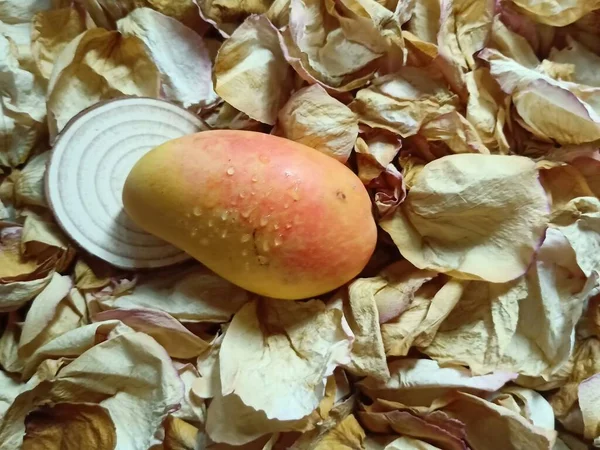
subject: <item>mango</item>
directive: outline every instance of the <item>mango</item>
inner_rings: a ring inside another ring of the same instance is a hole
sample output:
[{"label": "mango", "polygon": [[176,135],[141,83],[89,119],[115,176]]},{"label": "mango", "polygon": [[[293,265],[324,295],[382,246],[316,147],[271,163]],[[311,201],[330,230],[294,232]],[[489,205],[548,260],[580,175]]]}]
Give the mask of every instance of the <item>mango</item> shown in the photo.
[{"label": "mango", "polygon": [[138,161],[128,175],[124,186],[123,197],[125,211],[139,227],[183,250],[220,276],[249,291],[268,297],[293,300],[317,296],[334,290],[352,279],[365,267],[375,248],[377,231],[369,195],[358,177],[342,163],[305,145],[264,133],[245,131],[217,130],[201,132],[172,140],[151,150]]}]

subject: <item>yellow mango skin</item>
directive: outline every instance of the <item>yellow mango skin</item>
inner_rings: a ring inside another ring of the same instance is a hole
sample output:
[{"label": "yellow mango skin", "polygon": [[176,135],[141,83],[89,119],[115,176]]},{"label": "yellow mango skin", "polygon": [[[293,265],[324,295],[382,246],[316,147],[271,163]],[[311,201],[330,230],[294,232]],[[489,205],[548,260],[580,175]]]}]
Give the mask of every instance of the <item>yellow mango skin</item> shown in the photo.
[{"label": "yellow mango skin", "polygon": [[340,162],[313,149],[283,138],[256,132],[216,130],[200,132],[170,141],[150,151],[133,167],[126,180],[123,193],[124,210],[138,226],[185,251],[220,276],[249,291],[265,296],[283,299],[303,299],[329,292],[354,278],[366,265],[375,248],[377,231],[371,208],[369,195],[358,177]]}]

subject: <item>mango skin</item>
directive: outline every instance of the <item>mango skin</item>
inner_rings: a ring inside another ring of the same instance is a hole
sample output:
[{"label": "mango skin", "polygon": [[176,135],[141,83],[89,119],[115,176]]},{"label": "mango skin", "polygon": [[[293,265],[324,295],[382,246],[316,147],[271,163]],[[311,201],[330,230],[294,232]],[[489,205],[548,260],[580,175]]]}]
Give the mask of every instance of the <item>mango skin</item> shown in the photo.
[{"label": "mango skin", "polygon": [[220,276],[249,291],[268,297],[293,300],[313,297],[334,290],[352,279],[365,267],[375,248],[377,232],[369,196],[361,181],[349,168],[332,158],[306,146],[280,137],[249,131],[216,130],[200,132],[170,141],[150,151],[133,167],[126,180],[123,193],[124,210],[139,227],[183,250]]}]

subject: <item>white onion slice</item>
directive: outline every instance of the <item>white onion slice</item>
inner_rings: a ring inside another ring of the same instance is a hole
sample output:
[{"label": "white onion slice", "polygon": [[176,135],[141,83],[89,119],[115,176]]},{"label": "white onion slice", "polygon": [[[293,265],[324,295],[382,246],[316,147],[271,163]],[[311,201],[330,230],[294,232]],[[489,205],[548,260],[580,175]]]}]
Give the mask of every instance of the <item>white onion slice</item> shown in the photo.
[{"label": "white onion slice", "polygon": [[121,197],[124,183],[130,170],[141,157],[153,148],[167,141],[205,129],[199,119],[188,111],[165,101],[151,98],[127,97],[100,103],[84,111],[70,121],[58,137],[53,148],[46,175],[46,192],[48,201],[61,228],[84,250],[119,268],[128,269],[158,268],[182,262],[191,258],[185,252],[142,230],[129,219],[124,210]]}]

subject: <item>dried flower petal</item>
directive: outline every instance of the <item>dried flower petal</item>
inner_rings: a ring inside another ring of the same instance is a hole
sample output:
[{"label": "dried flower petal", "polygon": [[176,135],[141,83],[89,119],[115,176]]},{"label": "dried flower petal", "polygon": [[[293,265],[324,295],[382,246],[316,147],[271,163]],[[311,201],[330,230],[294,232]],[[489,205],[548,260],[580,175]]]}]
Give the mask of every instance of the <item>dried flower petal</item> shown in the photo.
[{"label": "dried flower petal", "polygon": [[432,342],[424,351],[442,363],[459,363],[468,365],[475,373],[486,373],[492,370],[508,370],[531,376],[548,376],[556,372],[568,359],[573,347],[572,335],[575,325],[581,316],[583,302],[589,295],[596,280],[591,279],[587,282],[576,263],[573,252],[567,240],[556,230],[549,229],[536,261],[525,277],[508,283],[496,284],[472,281],[467,286],[461,299],[453,311],[441,326]]},{"label": "dried flower petal", "polygon": [[517,6],[519,11],[538,22],[559,27],[571,24],[590,12],[600,8],[600,2],[596,0],[592,0],[583,2],[575,0],[562,1],[560,0],[511,0]]},{"label": "dried flower petal", "polygon": [[[533,390],[520,387],[510,386],[504,386],[498,395],[506,395],[517,400],[514,401],[518,408],[517,412],[530,421],[535,426],[552,430],[555,426],[555,420],[554,413],[550,404],[541,394]],[[496,399],[494,403],[498,403]]]},{"label": "dried flower petal", "polygon": [[[117,22],[118,29],[124,36],[136,36],[142,40],[162,76],[162,86],[165,98],[181,104],[186,108],[192,106],[203,106],[216,101],[216,95],[213,90],[211,76],[212,66],[209,54],[201,37],[191,29],[172,18],[148,8],[137,8],[124,18]],[[171,51],[174,47],[178,51]]]},{"label": "dried flower petal", "polygon": [[5,283],[0,283],[0,311],[2,312],[13,311],[18,309],[37,295],[44,289],[53,277],[53,272],[50,272],[43,277],[27,281],[16,281]]},{"label": "dried flower petal", "polygon": [[363,294],[363,288],[359,279],[348,286],[348,295],[344,295],[344,315],[355,337],[350,356],[351,360],[347,367],[350,372],[359,376],[367,376],[381,380],[389,379],[389,374],[380,329],[380,317],[375,297],[372,293]]},{"label": "dried flower petal", "polygon": [[[248,303],[235,315],[225,335],[220,352],[220,372],[223,395],[236,394],[247,406],[263,411],[268,419],[289,420],[300,419],[309,414],[317,407],[325,393],[325,379],[337,365],[349,363],[351,338],[341,312],[338,308],[327,309],[323,303],[316,300],[305,303],[292,303],[273,300],[260,300]],[[270,364],[278,360],[276,371]],[[287,396],[285,392],[294,392],[293,397]]]},{"label": "dried flower petal", "polygon": [[[282,53],[279,42],[278,31],[264,16],[251,16],[222,45],[216,58],[213,77],[216,93],[227,102],[254,119],[271,125],[275,123],[279,109],[285,101],[286,91],[285,86],[288,79],[288,66]],[[238,95],[243,91],[245,95]]]},{"label": "dried flower petal", "polygon": [[473,55],[484,47],[491,30],[495,4],[494,0],[442,0],[441,9],[440,29],[437,42],[441,55],[462,69],[473,69],[475,65]]},{"label": "dried flower petal", "polygon": [[320,439],[314,448],[314,450],[326,450],[334,448],[342,450],[350,450],[363,448],[363,443],[366,436],[364,431],[354,416],[355,415],[349,415]]},{"label": "dried flower petal", "polygon": [[600,439],[600,374],[597,374],[585,380],[580,384],[578,389],[579,399],[579,406],[582,413],[584,425],[584,437],[588,439]]},{"label": "dried flower petal", "polygon": [[192,0],[197,6],[202,18],[208,23],[215,27],[220,34],[225,38],[229,38],[235,31],[245,20],[254,15],[261,15],[268,12],[270,5],[272,5],[272,0],[254,0],[247,2],[220,0]]},{"label": "dried flower petal", "polygon": [[566,238],[574,249],[578,265],[586,276],[591,276],[593,272],[600,270],[600,259],[596,249],[600,248],[600,239],[598,235],[598,230],[600,230],[600,200],[594,197],[581,197],[572,200],[566,205],[561,213],[553,218],[553,227],[557,228]]},{"label": "dried flower petal", "polygon": [[[466,119],[472,124],[479,135],[483,143],[491,149],[497,148],[503,150],[507,147],[506,138],[503,131],[504,123],[503,119],[506,113],[503,106],[503,96],[497,84],[490,75],[489,70],[482,68],[478,68],[473,71],[468,73],[465,77],[467,88],[469,92],[469,99],[467,107]],[[509,153],[504,150],[503,153]]]},{"label": "dried flower petal", "polygon": [[381,332],[386,354],[390,356],[402,356],[407,355],[413,345],[419,347],[427,347],[433,339],[438,329],[454,308],[463,294],[466,284],[462,281],[453,279],[442,285],[441,279],[437,278],[419,287],[413,292],[414,298],[407,307],[397,318],[382,325]]},{"label": "dried flower petal", "polygon": [[[24,322],[19,344],[19,350],[22,356],[29,356],[35,349],[64,332],[74,329],[83,324],[84,320],[67,303],[61,304],[70,292],[72,287],[72,283],[69,277],[59,275],[55,273],[50,282],[36,297],[32,303]],[[74,314],[68,316],[65,310],[68,310]],[[59,319],[57,323],[52,323],[55,319]]]},{"label": "dried flower petal", "polygon": [[314,410],[308,415],[300,419],[292,420],[269,419],[264,411],[255,409],[247,405],[235,394],[223,395],[218,367],[213,369],[217,372],[214,382],[215,386],[215,396],[211,402],[207,412],[206,430],[211,439],[216,442],[234,445],[243,445],[255,440],[266,434],[284,431],[305,431],[314,429],[316,423],[323,423],[332,408],[337,389],[334,375],[328,378],[324,396],[318,408]]},{"label": "dried flower petal", "polygon": [[448,156],[427,164],[417,177],[406,199],[392,218],[381,220],[380,225],[391,235],[404,257],[420,268],[444,272],[457,277],[469,279],[483,279],[495,282],[504,282],[522,275],[527,269],[543,235],[547,218],[547,201],[543,190],[538,181],[534,163],[527,159],[514,156],[461,154]]},{"label": "dried flower petal", "polygon": [[62,403],[52,407],[46,407],[36,411],[28,416],[26,426],[26,434],[23,444],[23,450],[35,450],[42,447],[46,450],[73,450],[81,448],[92,448],[98,450],[111,450],[116,448],[117,442],[115,426],[108,411],[101,406],[93,404],[77,403]]},{"label": "dried flower petal", "polygon": [[589,50],[579,42],[568,36],[567,39],[568,46],[560,50],[553,49],[548,58],[552,61],[564,64],[571,64],[575,67],[572,81],[590,86],[600,86],[600,76],[594,68],[600,65],[600,57]]},{"label": "dried flower petal", "polygon": [[[291,64],[301,77],[311,84],[317,83],[331,91],[346,92],[361,86],[368,82],[375,71],[374,63],[382,56],[382,48],[372,49],[363,43],[361,38],[348,38],[346,29],[334,17],[330,16],[319,0],[291,0],[290,5],[289,28],[282,33],[281,45],[287,61]],[[378,4],[372,1],[371,6],[383,10]],[[366,19],[371,29],[374,25]],[[393,17],[388,23],[394,23]],[[399,1],[398,5],[403,6]],[[368,16],[368,12],[363,13]]]},{"label": "dried flower petal", "polygon": [[421,40],[427,42],[437,44],[437,38],[439,30],[441,11],[441,2],[438,0],[415,0],[414,5],[413,14],[408,25],[407,29],[413,34]]},{"label": "dried flower petal", "polygon": [[344,162],[348,159],[358,135],[358,123],[355,114],[345,105],[332,97],[318,84],[296,91],[279,112],[277,128],[281,136],[294,141],[299,142],[313,148]]},{"label": "dried flower petal", "polygon": [[[143,334],[130,331],[94,346],[65,367],[49,382],[22,392],[13,405],[13,410],[7,413],[0,427],[0,437],[3,443],[11,442],[15,446],[20,444],[25,432],[24,416],[46,398],[51,403],[68,403],[81,401],[82,396],[107,409],[115,426],[118,448],[137,450],[145,450],[157,442],[153,437],[165,417],[181,402],[183,393],[182,385],[170,360],[162,348],[151,338]],[[36,395],[36,388],[42,391]],[[19,408],[19,402],[26,404]]]},{"label": "dried flower petal", "polygon": [[119,320],[133,329],[140,332],[147,334],[155,339],[167,352],[172,358],[189,359],[196,357],[207,349],[210,345],[189,331],[175,319],[165,312],[142,308],[135,309],[119,309],[102,312],[94,316],[93,320],[97,322],[115,320]]},{"label": "dried flower petal", "polygon": [[507,372],[498,372],[487,375],[476,376],[469,370],[459,366],[442,367],[435,361],[424,359],[413,359],[407,358],[389,362],[391,377],[388,381],[383,382],[372,379],[367,379],[359,383],[360,389],[373,399],[379,398],[404,403],[428,406],[431,402],[445,393],[455,390],[474,393],[491,392],[498,390],[506,383],[516,378],[516,374]]},{"label": "dried flower petal", "polygon": [[529,42],[521,35],[513,31],[502,22],[497,15],[494,19],[492,29],[492,43],[491,47],[497,49],[504,55],[514,60],[518,63],[526,67],[534,69],[539,64],[539,60]]},{"label": "dried flower petal", "polygon": [[44,185],[44,178],[46,167],[49,157],[49,152],[45,152],[31,158],[21,173],[15,184],[15,200],[19,206],[27,205],[47,207]]},{"label": "dried flower petal", "polygon": [[[551,450],[554,444],[557,435],[556,431],[537,427],[533,425],[519,414],[467,393],[458,393],[455,401],[443,410],[450,415],[466,424],[467,439],[472,448],[479,449],[502,450],[510,448],[518,449],[523,448],[534,450]],[[480,425],[486,423],[485,428]]]},{"label": "dried flower petal", "polygon": [[45,79],[49,79],[52,72],[55,60],[69,42],[86,30],[83,18],[75,8],[70,7],[66,8],[44,11],[37,13],[32,22],[32,46],[33,57],[40,73]]},{"label": "dried flower petal", "polygon": [[443,141],[454,153],[476,153],[489,154],[489,151],[482,141],[477,131],[471,123],[456,111],[452,111],[439,116],[423,124],[420,130],[419,134],[424,137],[429,141]]},{"label": "dried flower petal", "polygon": [[45,119],[46,114],[44,98],[45,94],[43,86],[34,74],[24,69],[20,64],[18,51],[14,44],[2,34],[0,34],[0,76],[2,77],[3,93],[0,103],[0,160],[0,166],[15,167],[25,162],[41,132],[41,125]]},{"label": "dried flower petal", "polygon": [[136,37],[125,37],[117,32],[96,28],[87,31],[69,44],[61,53],[55,65],[49,82],[48,109],[50,130],[53,137],[64,128],[68,121],[81,111],[99,101],[123,95],[158,97],[160,76],[155,64],[146,54],[142,41]]},{"label": "dried flower petal", "polygon": [[355,144],[355,149],[357,160],[359,178],[366,184],[379,176],[392,162],[402,146],[400,138],[394,134],[383,132],[374,132],[362,137],[358,137]]},{"label": "dried flower petal", "polygon": [[206,441],[198,428],[180,419],[171,415],[166,419],[165,428],[165,438],[163,444],[165,449],[172,450],[193,450],[206,448]]},{"label": "dried flower petal", "polygon": [[226,322],[249,300],[247,292],[207,270],[197,266],[193,266],[184,270],[173,270],[161,272],[159,276],[147,276],[142,279],[134,291],[125,295],[101,298],[101,302],[104,308],[120,308],[124,309],[149,308],[166,312],[178,320],[194,322]]},{"label": "dried flower petal", "polygon": [[420,69],[407,67],[400,72],[378,78],[367,88],[358,91],[356,98],[350,105],[351,109],[358,114],[359,121],[375,128],[382,128],[405,137],[417,134],[423,123],[438,116],[454,110],[457,102],[457,97],[441,83],[434,80],[427,73]]}]

